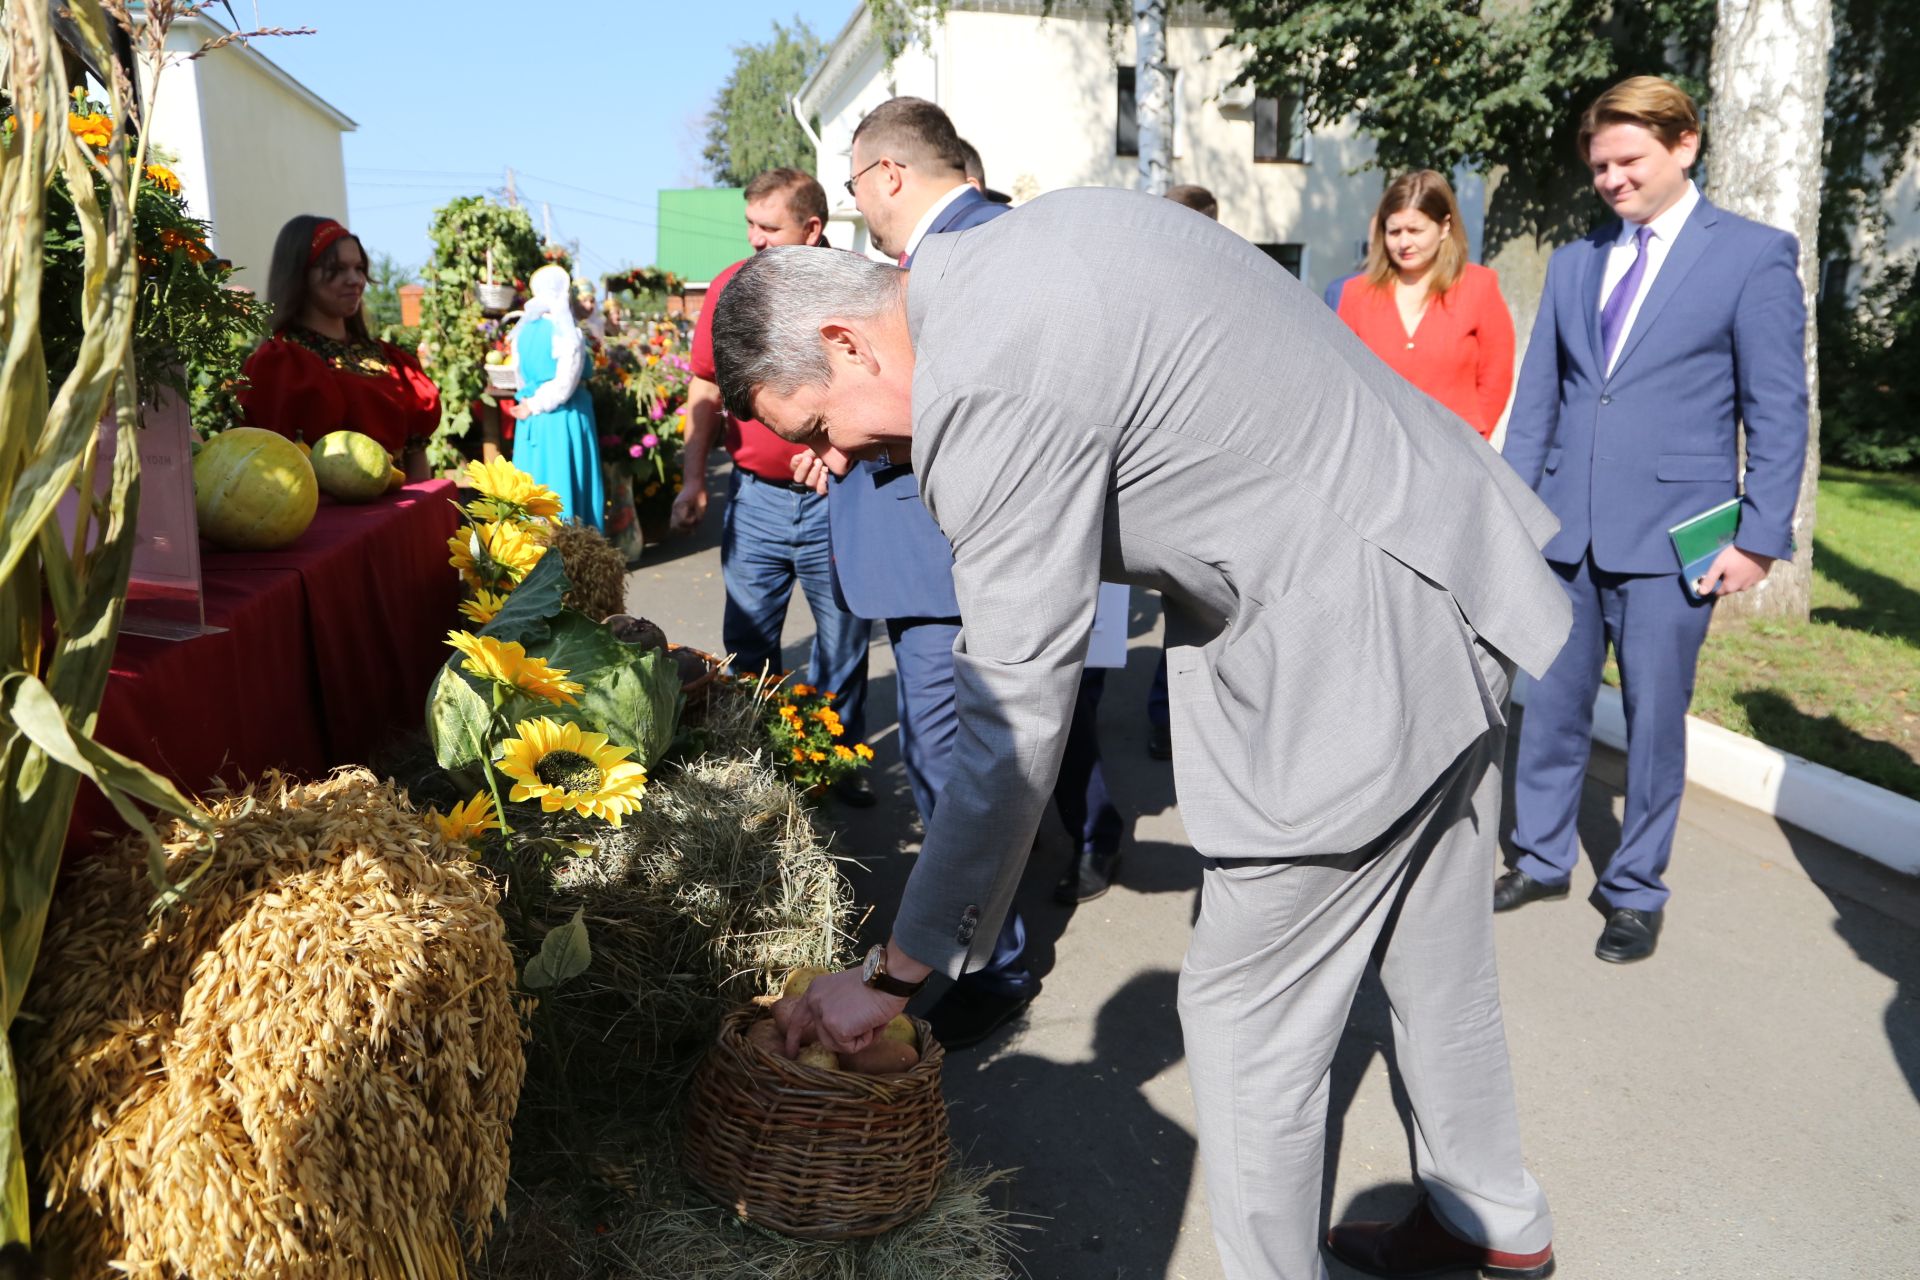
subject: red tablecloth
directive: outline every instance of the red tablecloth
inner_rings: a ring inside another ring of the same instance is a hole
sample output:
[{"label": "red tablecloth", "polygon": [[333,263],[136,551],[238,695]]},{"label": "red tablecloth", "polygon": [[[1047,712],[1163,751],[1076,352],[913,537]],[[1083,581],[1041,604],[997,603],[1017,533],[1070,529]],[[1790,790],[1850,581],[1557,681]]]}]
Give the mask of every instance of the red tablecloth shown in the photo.
[{"label": "red tablecloth", "polygon": [[[227,630],[179,643],[123,634],[119,641],[95,733],[101,742],[158,770],[192,795],[217,776],[231,782],[274,766],[311,777],[334,765],[362,761],[389,737],[423,723],[426,691],[447,654],[444,634],[457,624],[458,578],[448,562],[447,541],[457,526],[453,483],[439,479],[414,485],[368,505],[339,505],[323,498],[312,525],[293,547],[270,553],[203,552],[206,623]],[[71,837],[119,826],[110,805],[91,786],[82,784]]]}]

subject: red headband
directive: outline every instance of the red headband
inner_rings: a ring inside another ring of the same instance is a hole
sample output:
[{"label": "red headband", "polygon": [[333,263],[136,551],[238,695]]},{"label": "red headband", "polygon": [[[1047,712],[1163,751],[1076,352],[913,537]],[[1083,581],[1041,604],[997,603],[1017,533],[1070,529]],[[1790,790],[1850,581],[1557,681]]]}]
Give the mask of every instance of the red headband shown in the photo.
[{"label": "red headband", "polygon": [[339,240],[349,236],[350,232],[341,224],[334,220],[328,219],[320,222],[313,231],[307,266],[313,266],[331,246]]}]

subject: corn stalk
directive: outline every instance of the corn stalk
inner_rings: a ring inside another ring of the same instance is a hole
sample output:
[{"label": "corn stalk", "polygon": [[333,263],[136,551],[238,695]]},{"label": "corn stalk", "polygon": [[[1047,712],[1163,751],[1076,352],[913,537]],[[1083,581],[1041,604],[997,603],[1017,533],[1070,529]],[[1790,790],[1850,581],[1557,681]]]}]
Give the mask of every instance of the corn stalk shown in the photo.
[{"label": "corn stalk", "polygon": [[[91,738],[116,641],[131,563],[138,498],[137,399],[131,355],[138,285],[133,199],[145,165],[145,129],[130,147],[134,86],[111,52],[112,23],[134,32],[124,0],[64,5],[63,17],[93,65],[107,67],[114,136],[102,157],[66,126],[70,87],[45,0],[14,0],[0,8],[5,40],[3,90],[14,111],[11,129],[0,140],[0,445],[0,816],[0,1028],[11,1029],[38,951],[78,786],[83,777],[100,788],[128,824],[148,836],[159,903],[171,902],[178,889],[165,883],[163,852],[142,804],[203,825],[186,799],[166,780]],[[40,321],[48,188],[63,181],[78,211],[84,239],[83,339],[73,371],[50,389]],[[0,1036],[0,1246],[28,1241],[29,1217],[15,1075],[7,1037]],[[160,0],[146,5],[140,41],[158,78],[161,41],[175,14],[193,7]],[[109,493],[103,502],[94,493],[103,430],[117,431]],[[66,541],[55,509],[67,494],[78,495],[76,527]]]}]

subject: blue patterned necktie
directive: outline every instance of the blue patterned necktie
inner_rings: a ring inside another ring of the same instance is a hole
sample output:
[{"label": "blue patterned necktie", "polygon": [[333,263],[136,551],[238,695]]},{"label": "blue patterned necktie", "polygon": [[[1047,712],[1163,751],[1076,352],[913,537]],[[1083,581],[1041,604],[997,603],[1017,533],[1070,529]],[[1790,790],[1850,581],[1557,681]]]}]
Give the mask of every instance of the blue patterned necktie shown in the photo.
[{"label": "blue patterned necktie", "polygon": [[1619,281],[1606,301],[1601,314],[1601,334],[1609,370],[1620,340],[1624,335],[1628,316],[1644,276],[1647,258],[1647,246],[1651,233],[1650,227],[1643,225],[1637,229],[1635,237],[1636,256],[1627,271]]}]

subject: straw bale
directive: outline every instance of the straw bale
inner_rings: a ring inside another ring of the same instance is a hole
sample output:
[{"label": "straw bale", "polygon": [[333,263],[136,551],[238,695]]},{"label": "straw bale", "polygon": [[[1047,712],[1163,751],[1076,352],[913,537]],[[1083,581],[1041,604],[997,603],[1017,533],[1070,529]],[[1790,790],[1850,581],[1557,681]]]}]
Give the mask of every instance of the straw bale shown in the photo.
[{"label": "straw bale", "polygon": [[549,546],[559,553],[570,587],[563,599],[564,604],[597,621],[622,612],[625,606],[626,561],[624,556],[596,529],[587,525],[567,524],[554,527],[547,536]]},{"label": "straw bale", "polygon": [[[275,774],[210,806],[221,840],[182,907],[154,916],[141,853],[130,845],[82,862],[57,895],[19,1039],[26,1129],[47,1194],[37,1238],[65,1274],[83,1280],[115,1272],[144,1278],[450,1276],[461,1274],[459,1223],[476,1252],[505,1201],[511,1127],[524,1074],[523,1025],[513,1006],[514,967],[493,880],[458,847],[445,844],[391,786],[356,768],[305,786]],[[189,828],[175,827],[169,845],[169,874],[183,878],[201,866]]]}]

